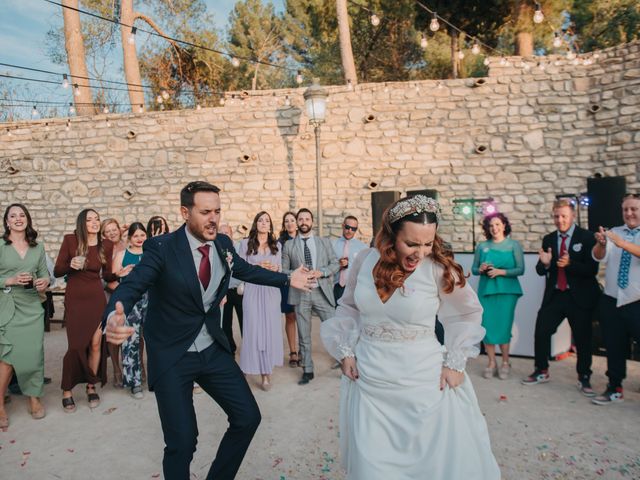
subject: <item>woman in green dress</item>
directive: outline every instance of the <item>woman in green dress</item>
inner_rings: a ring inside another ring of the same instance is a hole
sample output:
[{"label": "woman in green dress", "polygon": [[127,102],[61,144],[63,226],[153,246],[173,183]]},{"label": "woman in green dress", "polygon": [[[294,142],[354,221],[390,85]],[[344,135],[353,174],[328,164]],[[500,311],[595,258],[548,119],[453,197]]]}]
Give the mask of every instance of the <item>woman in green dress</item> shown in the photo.
[{"label": "woman in green dress", "polygon": [[[483,230],[487,240],[478,245],[475,252],[472,273],[480,276],[478,288],[478,296],[484,310],[482,325],[486,330],[484,344],[489,362],[483,373],[484,378],[491,378],[496,372],[500,379],[506,380],[510,374],[509,347],[516,304],[523,291],[517,277],[524,274],[524,256],[521,244],[510,238],[511,226],[507,217],[500,212],[485,216],[482,223]],[[502,364],[498,371],[496,360],[496,345],[499,345],[502,356]]]},{"label": "woman in green dress", "polygon": [[34,420],[45,417],[45,410],[40,400],[43,394],[44,372],[44,314],[39,293],[43,293],[49,285],[49,275],[46,264],[44,245],[36,242],[37,232],[33,229],[31,217],[26,207],[20,204],[12,204],[4,211],[4,242],[0,242],[0,299],[0,429],[6,430],[9,422],[4,403],[4,395],[14,371],[21,390],[29,399],[29,410]]}]

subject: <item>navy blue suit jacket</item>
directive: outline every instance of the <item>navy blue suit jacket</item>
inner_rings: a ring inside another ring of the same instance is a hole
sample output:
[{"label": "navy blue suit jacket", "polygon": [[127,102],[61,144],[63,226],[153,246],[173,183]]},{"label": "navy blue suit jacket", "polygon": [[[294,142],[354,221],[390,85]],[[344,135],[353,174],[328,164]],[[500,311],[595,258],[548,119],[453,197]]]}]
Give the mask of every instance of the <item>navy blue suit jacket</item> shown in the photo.
[{"label": "navy blue suit jacket", "polygon": [[[145,292],[149,291],[149,303],[143,328],[148,360],[148,382],[150,390],[161,375],[178,362],[192,344],[205,323],[210,334],[220,346],[231,353],[227,339],[221,328],[220,303],[226,294],[231,274],[238,280],[276,287],[284,286],[287,282],[287,275],[271,271],[249,264],[236,254],[232,241],[225,235],[219,233],[213,243],[225,269],[225,274],[216,292],[214,301],[208,311],[204,310],[198,276],[183,224],[183,226],[174,232],[148,239],[143,246],[144,253],[140,262],[124,279],[112,295],[103,317],[103,325],[109,313],[115,310],[115,302],[122,302],[126,314],[130,313],[135,304]],[[229,263],[227,256],[233,259]]]}]

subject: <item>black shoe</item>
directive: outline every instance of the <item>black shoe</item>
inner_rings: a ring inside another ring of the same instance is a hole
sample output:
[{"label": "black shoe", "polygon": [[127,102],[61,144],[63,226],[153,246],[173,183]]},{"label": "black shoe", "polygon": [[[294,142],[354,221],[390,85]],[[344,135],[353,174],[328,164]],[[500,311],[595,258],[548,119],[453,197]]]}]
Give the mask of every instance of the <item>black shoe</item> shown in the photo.
[{"label": "black shoe", "polygon": [[45,375],[43,382],[46,386],[46,384],[50,384],[52,380],[51,377],[46,377]]},{"label": "black shoe", "polygon": [[298,383],[300,385],[304,385],[309,383],[314,377],[314,373],[312,372],[304,372],[301,378]]},{"label": "black shoe", "polygon": [[587,397],[595,397],[596,393],[591,386],[590,381],[590,377],[586,375],[582,376],[578,379],[577,387],[580,392]]}]

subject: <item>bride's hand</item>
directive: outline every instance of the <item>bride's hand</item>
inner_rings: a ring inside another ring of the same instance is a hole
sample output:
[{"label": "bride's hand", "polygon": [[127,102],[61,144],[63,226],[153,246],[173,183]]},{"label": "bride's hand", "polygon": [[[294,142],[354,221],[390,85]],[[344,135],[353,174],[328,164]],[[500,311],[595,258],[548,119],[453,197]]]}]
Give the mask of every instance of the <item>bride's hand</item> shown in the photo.
[{"label": "bride's hand", "polygon": [[359,374],[357,368],[356,361],[355,357],[346,357],[342,359],[341,364],[342,373],[349,378],[354,381],[359,378]]},{"label": "bride's hand", "polygon": [[443,367],[440,380],[440,390],[444,389],[445,385],[449,385],[450,388],[455,388],[462,384],[464,380],[464,373],[453,370],[447,367]]}]

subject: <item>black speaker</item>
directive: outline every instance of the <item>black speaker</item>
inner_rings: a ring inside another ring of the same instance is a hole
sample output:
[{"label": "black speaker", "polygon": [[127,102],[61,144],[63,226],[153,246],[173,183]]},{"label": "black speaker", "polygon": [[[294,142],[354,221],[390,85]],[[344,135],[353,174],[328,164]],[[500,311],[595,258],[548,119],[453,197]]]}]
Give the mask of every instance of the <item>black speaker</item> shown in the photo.
[{"label": "black speaker", "polygon": [[626,190],[626,179],[622,176],[614,177],[595,177],[587,179],[587,194],[589,198],[588,215],[588,226],[589,230],[595,232],[600,226],[609,228],[623,224],[621,204]]},{"label": "black speaker", "polygon": [[438,198],[438,191],[434,189],[424,189],[420,190],[417,190],[407,191],[407,195],[408,197],[412,197],[416,195],[422,195],[437,200]]},{"label": "black speaker", "polygon": [[381,191],[371,193],[372,216],[373,230],[374,238],[381,226],[382,218],[385,209],[400,198],[400,192],[394,191]]}]

